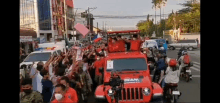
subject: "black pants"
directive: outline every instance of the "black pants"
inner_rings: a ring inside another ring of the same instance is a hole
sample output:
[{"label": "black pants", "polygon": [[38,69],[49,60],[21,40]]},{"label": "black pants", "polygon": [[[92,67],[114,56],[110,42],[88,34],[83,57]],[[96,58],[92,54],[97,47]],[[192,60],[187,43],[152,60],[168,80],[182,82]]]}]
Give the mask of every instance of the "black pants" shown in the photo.
[{"label": "black pants", "polygon": [[154,63],[155,63],[155,61],[154,57],[147,57],[148,61],[150,61]]},{"label": "black pants", "polygon": [[[153,77],[153,81],[155,82],[156,76],[159,75],[160,75],[161,71],[162,70],[156,70]],[[158,82],[158,81],[157,80],[157,82]]]}]

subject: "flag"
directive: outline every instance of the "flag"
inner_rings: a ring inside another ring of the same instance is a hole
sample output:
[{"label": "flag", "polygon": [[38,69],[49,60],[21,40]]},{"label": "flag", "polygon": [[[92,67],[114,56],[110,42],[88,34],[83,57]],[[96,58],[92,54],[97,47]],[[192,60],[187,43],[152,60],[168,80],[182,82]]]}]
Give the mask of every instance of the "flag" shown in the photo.
[{"label": "flag", "polygon": [[77,23],[74,27],[77,31],[81,33],[83,36],[84,37],[89,33],[89,29],[87,29],[84,25]]},{"label": "flag", "polygon": [[103,37],[99,34],[97,35],[93,38],[94,43],[95,42],[97,42],[101,40],[102,38]]}]

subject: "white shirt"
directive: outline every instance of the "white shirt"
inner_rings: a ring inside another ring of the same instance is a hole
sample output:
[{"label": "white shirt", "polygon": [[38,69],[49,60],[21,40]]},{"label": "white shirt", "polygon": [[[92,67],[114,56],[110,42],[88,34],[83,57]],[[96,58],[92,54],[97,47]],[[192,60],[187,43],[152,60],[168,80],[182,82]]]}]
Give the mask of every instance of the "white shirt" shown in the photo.
[{"label": "white shirt", "polygon": [[41,81],[43,77],[41,76],[39,71],[36,69],[37,65],[38,64],[34,64],[32,68],[31,69],[30,76],[34,76],[32,79],[32,83],[33,89],[34,91],[38,91],[38,92],[42,93],[42,85]]},{"label": "white shirt", "polygon": [[179,81],[179,74],[180,76],[179,72],[180,74],[179,69],[174,71],[173,71],[171,67],[168,66],[166,72],[165,71],[166,75],[164,80],[166,84],[167,83],[178,83]]},{"label": "white shirt", "polygon": [[50,78],[54,75],[53,70],[52,64],[51,62],[49,66],[49,70],[50,80],[52,79]]}]

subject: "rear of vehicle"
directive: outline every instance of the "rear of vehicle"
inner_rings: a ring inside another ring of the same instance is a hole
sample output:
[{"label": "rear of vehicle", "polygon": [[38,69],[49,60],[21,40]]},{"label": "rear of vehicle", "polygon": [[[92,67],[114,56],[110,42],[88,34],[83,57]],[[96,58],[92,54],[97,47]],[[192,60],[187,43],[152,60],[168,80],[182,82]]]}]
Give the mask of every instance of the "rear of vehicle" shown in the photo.
[{"label": "rear of vehicle", "polygon": [[[162,96],[162,90],[158,84],[154,83],[151,82],[151,79],[150,74],[148,68],[146,56],[141,53],[135,52],[131,53],[115,53],[108,55],[106,59],[105,58],[104,78],[104,83],[109,82],[110,76],[112,71],[116,71],[120,77],[124,80],[124,86],[119,96],[119,103],[140,103],[149,102],[153,99],[151,98],[158,96]],[[109,103],[111,102],[111,98],[108,94],[108,90],[109,91],[111,87],[107,85],[101,85],[99,86],[98,86],[95,92],[96,99],[106,99]],[[156,95],[153,94],[156,93]]]}]

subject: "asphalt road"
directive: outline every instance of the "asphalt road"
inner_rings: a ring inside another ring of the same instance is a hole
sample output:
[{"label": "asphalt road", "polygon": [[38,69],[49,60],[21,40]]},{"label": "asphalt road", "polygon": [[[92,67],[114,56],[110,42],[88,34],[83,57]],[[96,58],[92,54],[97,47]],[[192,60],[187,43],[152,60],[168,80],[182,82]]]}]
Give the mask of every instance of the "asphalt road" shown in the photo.
[{"label": "asphalt road", "polygon": [[[185,80],[181,79],[180,80],[179,85],[178,83],[178,88],[182,93],[182,94],[178,101],[180,103],[200,103],[200,50],[196,49],[198,50],[190,51],[188,51],[191,59],[193,61],[194,65],[195,66],[191,67],[192,75],[192,80],[187,83]],[[167,56],[170,58],[177,58],[177,51],[179,50],[168,50]]]},{"label": "asphalt road", "polygon": [[[180,103],[200,103],[200,51],[199,49],[192,51],[189,51],[189,53],[190,57],[194,64],[194,65],[192,68],[191,66],[192,76],[193,77],[191,81],[187,82],[183,79],[180,78],[180,81],[178,85],[178,89],[182,92],[182,94],[178,101]],[[167,55],[170,58],[175,58],[176,60],[177,56],[177,53],[178,49],[174,50],[168,50]],[[89,97],[88,103],[95,103],[94,93],[92,93]],[[80,103],[84,103],[82,102],[80,101]]]}]

